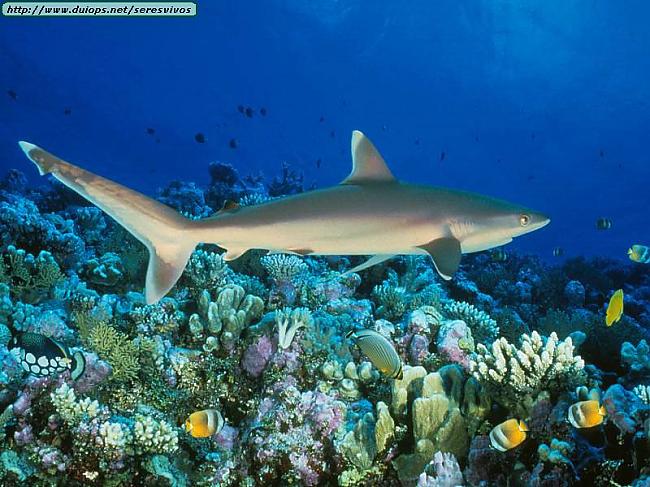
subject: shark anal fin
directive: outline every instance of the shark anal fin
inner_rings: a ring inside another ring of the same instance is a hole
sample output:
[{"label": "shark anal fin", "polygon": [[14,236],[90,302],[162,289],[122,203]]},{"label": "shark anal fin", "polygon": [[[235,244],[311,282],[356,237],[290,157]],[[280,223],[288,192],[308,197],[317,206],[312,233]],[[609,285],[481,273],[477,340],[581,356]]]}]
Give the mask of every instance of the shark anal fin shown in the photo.
[{"label": "shark anal fin", "polygon": [[446,280],[450,280],[452,276],[457,270],[460,264],[461,258],[461,247],[460,243],[457,239],[450,237],[443,237],[431,241],[423,245],[417,247],[426,251],[430,256],[436,269],[442,278]]},{"label": "shark anal fin", "polygon": [[396,180],[380,154],[369,139],[360,131],[355,130],[352,134],[351,145],[351,149],[353,164],[352,170],[348,177],[341,184],[363,184],[383,182],[396,182]]},{"label": "shark anal fin", "polygon": [[359,272],[368,268],[375,265],[385,261],[395,256],[391,254],[379,254],[370,258],[364,262],[350,269],[344,273],[346,275],[352,273]]}]

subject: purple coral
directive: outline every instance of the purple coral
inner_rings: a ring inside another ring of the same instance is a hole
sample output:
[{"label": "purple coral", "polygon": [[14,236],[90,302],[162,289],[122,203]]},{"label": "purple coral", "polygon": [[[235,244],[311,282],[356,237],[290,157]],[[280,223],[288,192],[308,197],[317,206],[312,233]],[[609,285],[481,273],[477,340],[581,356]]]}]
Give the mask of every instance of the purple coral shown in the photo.
[{"label": "purple coral", "polygon": [[272,340],[265,335],[262,335],[245,350],[242,362],[242,366],[246,372],[253,377],[259,377],[262,373],[267,365],[274,352],[274,346]]}]

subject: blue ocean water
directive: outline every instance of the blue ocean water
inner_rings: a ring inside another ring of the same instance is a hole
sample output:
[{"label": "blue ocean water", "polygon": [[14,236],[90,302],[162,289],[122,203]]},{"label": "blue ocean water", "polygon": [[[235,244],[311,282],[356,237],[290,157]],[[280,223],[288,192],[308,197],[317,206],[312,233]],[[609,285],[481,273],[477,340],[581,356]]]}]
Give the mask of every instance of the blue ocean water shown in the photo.
[{"label": "blue ocean water", "polygon": [[[650,178],[650,157],[647,144],[650,121],[650,35],[645,20],[650,8],[644,1],[625,2],[465,2],[315,1],[200,2],[196,18],[155,19],[115,18],[4,18],[0,19],[0,168],[17,168],[34,178],[15,141],[32,141],[77,164],[151,195],[174,178],[205,183],[209,161],[231,162],[241,173],[276,174],[284,160],[304,173],[307,185],[324,186],[337,183],[350,171],[349,140],[352,129],[362,130],[374,141],[399,179],[476,191],[530,206],[551,215],[551,225],[510,245],[550,258],[553,247],[564,247],[566,256],[601,255],[623,258],[631,243],[648,243],[647,185]],[[614,222],[611,231],[596,231],[595,222],[601,215]],[[238,104],[255,109],[252,119],[238,112]],[[194,135],[203,132],[206,143],[196,143]],[[229,148],[230,139],[237,138],[238,148]],[[6,95],[8,89],[18,94],[15,100]]]}]

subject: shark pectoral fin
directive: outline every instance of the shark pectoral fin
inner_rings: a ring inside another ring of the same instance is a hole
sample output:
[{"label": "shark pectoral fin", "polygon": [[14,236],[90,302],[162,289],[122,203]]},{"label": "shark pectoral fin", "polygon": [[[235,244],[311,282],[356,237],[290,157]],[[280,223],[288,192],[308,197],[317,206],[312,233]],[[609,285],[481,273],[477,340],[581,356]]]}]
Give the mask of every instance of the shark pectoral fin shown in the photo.
[{"label": "shark pectoral fin", "polygon": [[359,272],[368,268],[375,265],[385,261],[393,257],[393,254],[379,254],[370,258],[361,264],[358,265],[351,269],[347,270],[344,274],[345,275],[352,273]]},{"label": "shark pectoral fin", "polygon": [[460,264],[461,258],[461,247],[460,243],[456,238],[446,237],[433,240],[424,245],[418,247],[426,251],[430,256],[436,269],[442,278],[446,280],[450,280],[452,276],[457,270]]},{"label": "shark pectoral fin", "polygon": [[360,184],[382,182],[397,182],[382,157],[372,143],[362,132],[356,130],[352,132],[351,149],[353,163],[353,167],[351,172],[347,178],[343,180],[341,184]]},{"label": "shark pectoral fin", "polygon": [[248,249],[243,249],[231,248],[226,250],[226,252],[223,256],[223,260],[226,261],[231,261],[236,259],[243,255],[243,254],[247,252]]}]

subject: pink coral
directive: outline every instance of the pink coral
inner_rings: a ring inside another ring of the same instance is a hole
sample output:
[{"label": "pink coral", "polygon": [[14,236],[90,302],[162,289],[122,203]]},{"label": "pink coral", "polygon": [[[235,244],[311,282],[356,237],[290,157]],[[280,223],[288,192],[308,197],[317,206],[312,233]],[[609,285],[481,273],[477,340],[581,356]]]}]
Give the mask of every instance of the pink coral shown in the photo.
[{"label": "pink coral", "polygon": [[474,347],[471,331],[465,322],[461,320],[455,320],[444,323],[441,327],[438,334],[437,341],[438,352],[452,362],[460,365],[467,370],[469,369],[469,358]]}]

